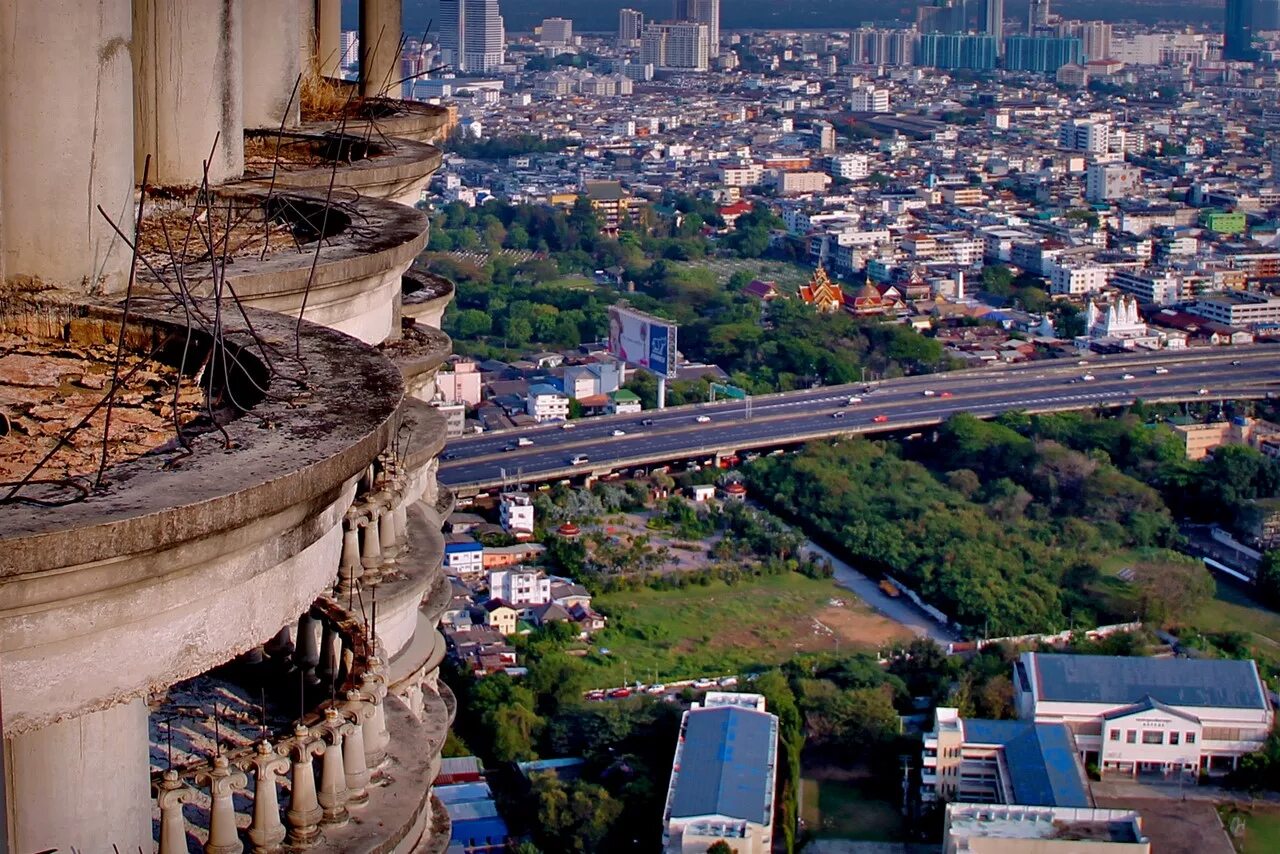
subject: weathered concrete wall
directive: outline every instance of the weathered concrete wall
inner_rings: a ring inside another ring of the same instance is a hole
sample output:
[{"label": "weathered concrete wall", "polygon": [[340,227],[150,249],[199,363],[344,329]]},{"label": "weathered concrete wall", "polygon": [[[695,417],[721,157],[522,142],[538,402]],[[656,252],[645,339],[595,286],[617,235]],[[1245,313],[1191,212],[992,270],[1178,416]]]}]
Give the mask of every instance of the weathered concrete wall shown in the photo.
[{"label": "weathered concrete wall", "polygon": [[302,27],[299,22],[300,9],[298,0],[251,0],[243,6],[243,121],[246,128],[278,128],[283,122],[286,128],[296,126],[300,119],[299,99],[295,90],[301,70],[301,47]]},{"label": "weathered concrete wall", "polygon": [[108,854],[152,850],[151,800],[149,788],[149,748],[146,705],[139,700],[56,724],[6,741],[9,779],[12,783],[10,811],[12,822],[14,851],[76,850],[85,854]]},{"label": "weathered concrete wall", "polygon": [[400,96],[400,44],[402,33],[402,0],[361,0],[359,23],[360,53],[360,80],[361,94],[365,97]]},{"label": "weathered concrete wall", "polygon": [[7,275],[29,275],[68,285],[103,283],[108,290],[121,287],[128,270],[129,251],[96,208],[98,204],[131,236],[134,180],[132,97],[133,70],[130,59],[131,17],[129,0],[10,0],[0,5],[0,171],[3,205],[0,215],[0,243]]},{"label": "weathered concrete wall", "polygon": [[341,0],[312,0],[315,5],[316,35],[316,70],[321,77],[334,78],[339,76],[341,56]]},{"label": "weathered concrete wall", "polygon": [[146,155],[152,155],[151,182],[168,186],[195,186],[201,184],[204,161],[209,160],[209,180],[218,184],[238,177],[243,173],[242,39],[242,0],[133,0],[133,53],[135,104],[135,170],[140,177]]}]

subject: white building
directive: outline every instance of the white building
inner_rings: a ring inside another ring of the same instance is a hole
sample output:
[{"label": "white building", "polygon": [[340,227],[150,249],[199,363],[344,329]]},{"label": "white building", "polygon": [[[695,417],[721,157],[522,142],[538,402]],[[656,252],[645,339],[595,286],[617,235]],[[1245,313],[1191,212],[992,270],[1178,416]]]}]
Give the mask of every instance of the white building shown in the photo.
[{"label": "white building", "polygon": [[657,68],[708,71],[709,64],[708,28],[706,24],[687,22],[649,23],[645,25],[641,38],[641,64],[651,64]]},{"label": "white building", "polygon": [[1259,324],[1273,324],[1280,323],[1280,298],[1253,292],[1232,292],[1202,296],[1189,310],[1190,312],[1220,323],[1235,327],[1248,327]]},{"label": "white building", "polygon": [[720,171],[721,182],[726,186],[733,187],[752,187],[760,185],[764,178],[764,169],[759,163],[746,163],[737,165],[723,166]]},{"label": "white building", "polygon": [[1181,300],[1182,281],[1176,272],[1164,270],[1143,270],[1137,271],[1117,269],[1112,272],[1111,279],[1112,285],[1136,297],[1140,303],[1166,305],[1177,303]]},{"label": "white building", "polygon": [[1046,654],[1025,652],[1015,664],[1014,687],[1019,717],[1040,722],[1063,722],[1073,731],[1079,752],[1086,763],[1096,763],[1103,773],[1152,774],[1223,772],[1235,768],[1241,756],[1261,749],[1275,722],[1267,691],[1253,661]]},{"label": "white building", "polygon": [[513,492],[501,494],[499,510],[499,521],[504,530],[513,535],[531,535],[534,530],[535,515],[534,508],[530,497],[527,493]]},{"label": "white building", "polygon": [[639,44],[644,23],[644,13],[628,8],[619,10],[619,17],[618,40],[621,45],[632,46]]},{"label": "white building", "polygon": [[1141,170],[1136,167],[1121,163],[1098,163],[1088,167],[1086,174],[1086,197],[1090,202],[1100,203],[1125,198],[1136,194],[1141,184]]},{"label": "white building", "polygon": [[871,113],[888,113],[890,109],[890,95],[888,90],[878,88],[874,86],[868,85],[866,86],[858,86],[853,89],[850,100],[850,108],[852,112]]},{"label": "white building", "polygon": [[534,418],[539,423],[549,421],[564,420],[568,419],[569,405],[569,398],[553,386],[542,384],[530,387],[526,403],[526,412]]},{"label": "white building", "polygon": [[1095,116],[1087,118],[1076,118],[1067,122],[1060,128],[1059,143],[1062,148],[1099,154],[1103,154],[1109,151],[1111,127],[1110,121],[1104,117]]},{"label": "white building", "polygon": [[538,42],[542,45],[566,46],[573,43],[573,25],[571,20],[558,17],[543,19]]},{"label": "white building", "polygon": [[1086,295],[1102,290],[1108,283],[1110,274],[1108,268],[1096,265],[1061,266],[1054,264],[1050,270],[1051,293],[1057,295]]},{"label": "white building", "polygon": [[551,580],[540,570],[525,568],[491,570],[488,574],[489,595],[491,599],[500,599],[516,608],[531,607],[545,604],[551,601]]},{"label": "white building", "polygon": [[947,805],[944,822],[943,854],[1009,854],[1015,852],[1078,854],[1151,854],[1151,844],[1144,832],[1141,816],[1135,810],[1086,807],[1049,807],[1014,805],[994,807],[980,804],[955,803]]},{"label": "white building", "polygon": [[739,854],[768,854],[772,847],[774,794],[777,754],[777,717],[765,710],[765,699],[761,695],[709,692],[702,707],[696,706],[683,714],[664,811],[663,851],[672,854],[705,851],[721,840]]},{"label": "white building", "polygon": [[779,194],[786,195],[794,195],[817,193],[823,192],[831,182],[831,177],[825,173],[815,172],[793,172],[787,171],[778,174],[776,181]]},{"label": "white building", "polygon": [[867,155],[847,153],[832,156],[827,159],[827,170],[832,176],[846,180],[855,181],[867,178],[870,173],[870,159]]},{"label": "white building", "polygon": [[711,59],[720,56],[720,0],[687,0],[688,20],[705,25],[707,29],[708,54]]},{"label": "white building", "polygon": [[497,0],[440,0],[441,18],[440,44],[442,60],[458,71],[485,73],[496,71],[505,61],[505,29]]},{"label": "white building", "polygon": [[483,572],[484,546],[469,536],[453,534],[446,536],[443,564],[450,575],[464,576]]}]

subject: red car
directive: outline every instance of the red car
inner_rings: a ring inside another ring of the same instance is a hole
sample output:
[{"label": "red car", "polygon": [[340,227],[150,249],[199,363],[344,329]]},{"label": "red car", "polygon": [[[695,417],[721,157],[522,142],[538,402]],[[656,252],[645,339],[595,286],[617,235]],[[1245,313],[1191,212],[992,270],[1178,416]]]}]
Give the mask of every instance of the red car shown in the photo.
[{"label": "red car", "polygon": [[631,696],[632,692],[629,688],[618,688],[608,692],[608,698],[626,698]]},{"label": "red car", "polygon": [[953,396],[951,392],[947,391],[945,391],[940,394],[941,399],[942,398],[950,398]]},{"label": "red car", "polygon": [[881,414],[873,417],[873,422],[878,423],[886,423],[889,419],[888,415]]}]

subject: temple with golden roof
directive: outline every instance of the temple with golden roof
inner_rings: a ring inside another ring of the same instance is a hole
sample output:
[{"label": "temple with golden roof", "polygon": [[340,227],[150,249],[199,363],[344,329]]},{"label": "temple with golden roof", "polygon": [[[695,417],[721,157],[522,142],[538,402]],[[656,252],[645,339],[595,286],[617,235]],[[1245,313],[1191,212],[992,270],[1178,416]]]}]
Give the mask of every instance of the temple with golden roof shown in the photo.
[{"label": "temple with golden roof", "polygon": [[805,303],[813,306],[817,311],[825,313],[833,313],[841,310],[845,304],[844,294],[839,284],[831,281],[823,267],[819,266],[808,284],[800,286],[799,295]]}]

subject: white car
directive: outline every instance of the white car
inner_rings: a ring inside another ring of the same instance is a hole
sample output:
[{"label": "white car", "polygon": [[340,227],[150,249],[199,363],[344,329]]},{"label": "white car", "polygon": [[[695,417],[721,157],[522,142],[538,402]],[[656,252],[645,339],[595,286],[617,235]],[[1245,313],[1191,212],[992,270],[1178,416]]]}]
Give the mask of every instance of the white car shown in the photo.
[{"label": "white car", "polygon": [[1162,366],[1159,366],[1154,369],[1153,373],[1159,375],[1167,374],[1169,372],[1168,369]]},{"label": "white car", "polygon": [[699,415],[694,419],[698,423],[706,423],[711,421],[710,416],[704,415]]},{"label": "white car", "polygon": [[846,405],[856,405],[862,403],[862,397],[852,396],[846,400]]},{"label": "white car", "polygon": [[569,421],[565,421],[560,425],[560,429],[571,429],[575,426],[573,422]]},{"label": "white car", "polygon": [[625,431],[618,429],[614,429],[611,434],[614,437],[620,437],[626,435]]},{"label": "white car", "polygon": [[1202,396],[1209,394],[1209,389],[1201,387],[1203,388],[1198,389],[1197,394]]},{"label": "white car", "polygon": [[1095,379],[1094,375],[1086,373],[1080,378],[1087,382],[1096,380]]},{"label": "white car", "polygon": [[1136,379],[1134,375],[1130,373],[1124,373],[1121,378],[1124,380],[1131,380]]},{"label": "white car", "polygon": [[923,391],[923,396],[927,397],[931,397],[935,396],[936,392],[931,389],[927,389]]},{"label": "white car", "polygon": [[568,459],[569,464],[574,465],[586,464],[589,460],[586,455],[578,454]]},{"label": "white car", "polygon": [[526,447],[531,446],[535,443],[532,440],[526,437],[519,437],[517,440],[517,445],[521,447]]}]

